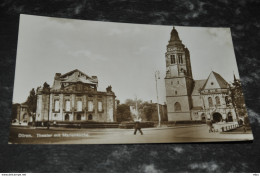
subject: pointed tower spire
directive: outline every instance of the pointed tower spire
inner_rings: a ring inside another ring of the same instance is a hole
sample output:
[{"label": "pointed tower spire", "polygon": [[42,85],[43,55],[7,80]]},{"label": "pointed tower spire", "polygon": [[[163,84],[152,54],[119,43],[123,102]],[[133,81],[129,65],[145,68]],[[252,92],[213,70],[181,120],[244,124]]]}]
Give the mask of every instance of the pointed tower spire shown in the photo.
[{"label": "pointed tower spire", "polygon": [[177,31],[174,26],[171,32],[171,36],[170,41],[180,41],[180,39]]}]

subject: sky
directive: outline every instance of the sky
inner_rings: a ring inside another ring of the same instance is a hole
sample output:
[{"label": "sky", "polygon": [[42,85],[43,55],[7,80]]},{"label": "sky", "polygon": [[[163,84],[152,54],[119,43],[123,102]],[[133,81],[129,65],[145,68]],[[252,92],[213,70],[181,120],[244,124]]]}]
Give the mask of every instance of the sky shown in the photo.
[{"label": "sky", "polygon": [[[57,18],[28,15],[21,15],[20,18],[14,89],[13,102],[18,103],[25,102],[31,89],[43,85],[44,81],[52,86],[54,79],[55,73],[66,73],[75,69],[78,69],[90,76],[97,76],[99,81],[98,88],[99,91],[105,91],[107,86],[111,85],[118,99],[122,104],[127,99],[133,99],[136,97],[145,101],[151,101],[156,102],[156,91],[155,72],[160,71],[160,78],[158,81],[159,103],[163,104],[165,101],[165,89],[164,80],[166,69],[165,57],[166,47],[170,38],[170,33],[173,26],[147,25],[124,23],[103,22]],[[181,27],[175,25],[183,44],[190,50],[190,57],[194,80],[207,79],[211,71],[219,73],[225,80],[229,82],[233,81],[233,74],[239,77],[230,30],[230,28]]]}]

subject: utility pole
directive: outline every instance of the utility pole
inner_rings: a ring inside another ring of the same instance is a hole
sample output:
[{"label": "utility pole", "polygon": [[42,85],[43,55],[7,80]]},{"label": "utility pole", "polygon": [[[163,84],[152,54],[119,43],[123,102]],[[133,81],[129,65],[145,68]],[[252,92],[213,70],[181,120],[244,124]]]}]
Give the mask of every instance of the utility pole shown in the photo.
[{"label": "utility pole", "polygon": [[156,87],[157,100],[157,104],[158,118],[158,127],[161,127],[161,121],[160,112],[159,103],[158,88],[157,83],[157,79],[160,79],[159,75],[159,71],[155,71],[155,75]]},{"label": "utility pole", "polygon": [[49,118],[50,110],[51,110],[50,107],[50,92],[49,94],[48,97],[49,95],[48,108],[48,116],[47,129],[51,128],[50,127],[50,116]]}]

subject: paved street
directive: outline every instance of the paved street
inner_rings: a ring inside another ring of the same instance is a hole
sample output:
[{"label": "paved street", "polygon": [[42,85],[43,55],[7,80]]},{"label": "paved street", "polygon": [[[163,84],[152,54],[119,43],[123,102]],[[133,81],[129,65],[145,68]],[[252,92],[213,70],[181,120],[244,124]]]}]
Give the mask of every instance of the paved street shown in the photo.
[{"label": "paved street", "polygon": [[16,144],[83,144],[110,144],[143,143],[171,143],[200,142],[228,141],[237,141],[252,140],[253,138],[252,133],[243,133],[237,134],[227,133],[223,134],[219,133],[208,133],[208,129],[206,125],[197,125],[186,127],[172,127],[150,128],[146,128],[142,129],[144,135],[142,135],[137,131],[137,135],[133,135],[134,129],[79,129],[57,128],[53,128],[53,127],[48,130],[45,128],[39,128],[35,129],[31,127],[11,127],[10,132],[10,136],[9,143]]}]

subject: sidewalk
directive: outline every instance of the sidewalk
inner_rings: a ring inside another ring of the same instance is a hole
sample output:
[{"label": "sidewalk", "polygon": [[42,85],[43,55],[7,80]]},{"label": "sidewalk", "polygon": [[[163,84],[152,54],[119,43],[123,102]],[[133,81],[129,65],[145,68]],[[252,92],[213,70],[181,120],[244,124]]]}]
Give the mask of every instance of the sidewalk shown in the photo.
[{"label": "sidewalk", "polygon": [[[127,130],[131,131],[135,128],[130,129],[120,128],[74,128],[60,127],[56,127],[52,126],[48,129],[51,130],[62,130],[66,131],[81,130],[101,130],[99,131],[106,130]],[[161,125],[161,127],[154,127],[146,128],[142,128],[142,130],[156,130],[171,129],[182,128],[197,127],[206,126],[206,124],[190,124],[188,125],[183,125],[171,126]],[[10,126],[13,127],[23,128],[34,129],[39,129],[48,130],[47,127],[39,126],[35,127],[31,126],[15,125]]]},{"label": "sidewalk", "polygon": [[[56,144],[116,144],[143,143],[161,143],[198,142],[240,141],[247,141],[253,139],[252,133],[241,134],[237,134],[227,133],[223,134],[218,132],[214,133],[209,133],[208,128],[206,124],[196,125],[169,127],[164,126],[159,128],[142,128],[144,135],[138,133],[134,136],[134,129],[105,128],[94,129],[90,129],[83,128],[79,129],[75,128],[62,128],[52,127],[48,130],[47,127],[38,127],[34,129],[36,127],[13,127],[15,128],[10,130],[14,133],[12,133],[12,141],[9,142],[18,143],[32,143],[45,144],[49,143]],[[80,134],[87,134],[87,137],[63,137],[39,138],[34,136],[38,134],[44,135],[48,134],[55,135],[64,133],[69,135]],[[30,134],[34,137],[25,139],[16,137],[19,133],[24,134]]]},{"label": "sidewalk", "polygon": [[150,128],[142,128],[142,130],[159,130],[170,129],[185,128],[199,127],[206,126],[206,124],[197,124],[189,125],[191,124],[187,125],[183,125],[171,126],[165,126]]},{"label": "sidewalk", "polygon": [[220,133],[225,134],[251,134],[252,132],[252,130],[247,128],[246,132],[244,132],[244,128],[243,127],[239,127],[237,128],[229,131],[223,132]]}]

